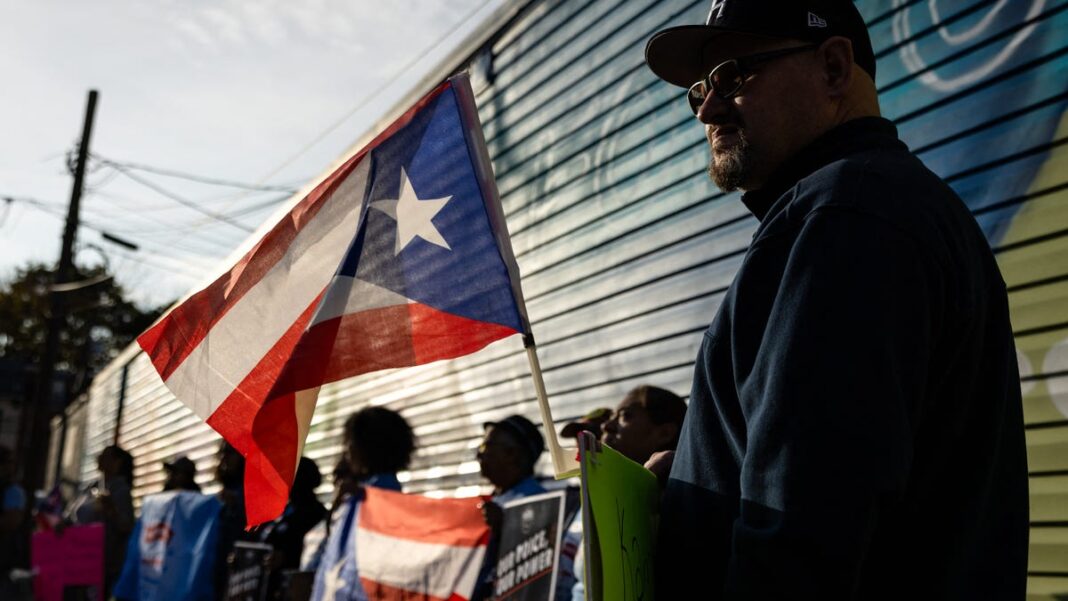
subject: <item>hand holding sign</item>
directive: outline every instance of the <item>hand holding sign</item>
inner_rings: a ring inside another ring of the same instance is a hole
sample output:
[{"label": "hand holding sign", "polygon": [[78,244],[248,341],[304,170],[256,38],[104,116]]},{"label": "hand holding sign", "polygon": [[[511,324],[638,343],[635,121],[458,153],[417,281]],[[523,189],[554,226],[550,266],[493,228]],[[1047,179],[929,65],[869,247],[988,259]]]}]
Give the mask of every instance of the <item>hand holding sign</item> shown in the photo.
[{"label": "hand holding sign", "polygon": [[657,478],[648,470],[598,441],[584,432],[580,437],[579,451],[582,487],[586,594],[587,601],[652,601],[654,588],[652,567],[659,497]]}]

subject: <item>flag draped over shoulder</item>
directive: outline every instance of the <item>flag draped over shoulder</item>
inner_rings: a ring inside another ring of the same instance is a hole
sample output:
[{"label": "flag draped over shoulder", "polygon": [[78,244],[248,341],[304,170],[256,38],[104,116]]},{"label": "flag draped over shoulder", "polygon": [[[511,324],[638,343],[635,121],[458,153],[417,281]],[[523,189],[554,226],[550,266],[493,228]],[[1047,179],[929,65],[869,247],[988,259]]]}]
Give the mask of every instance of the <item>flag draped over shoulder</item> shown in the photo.
[{"label": "flag draped over shoulder", "polygon": [[333,531],[316,577],[312,601],[347,601],[351,600],[388,601],[417,598],[429,601],[464,601],[471,598],[477,583],[489,539],[489,530],[479,508],[480,498],[436,499],[367,487],[365,500],[347,505],[348,513],[340,521],[342,526]]},{"label": "flag draped over shoulder", "polygon": [[415,365],[468,354],[509,335],[529,332],[519,280],[467,77],[461,75],[441,84],[314,189],[229,271],[171,311],[137,339],[170,390],[246,457],[245,497],[249,525],[273,519],[283,511],[321,384],[381,369]]},{"label": "flag draped over shoulder", "polygon": [[220,505],[216,497],[189,491],[170,491],[146,497],[142,505],[141,514],[130,537],[123,569],[114,589],[114,597],[139,601],[162,601],[212,598]]}]

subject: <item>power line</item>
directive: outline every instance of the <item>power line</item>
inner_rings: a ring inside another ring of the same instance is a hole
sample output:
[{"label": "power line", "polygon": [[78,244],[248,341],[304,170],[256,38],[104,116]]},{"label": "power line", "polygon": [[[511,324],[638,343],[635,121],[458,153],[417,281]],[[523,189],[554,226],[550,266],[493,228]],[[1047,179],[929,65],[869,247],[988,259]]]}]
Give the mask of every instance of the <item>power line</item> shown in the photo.
[{"label": "power line", "polygon": [[[96,193],[92,194],[102,199],[123,211],[155,224],[164,226],[158,229],[141,229],[137,231],[137,235],[148,235],[162,233],[168,233],[192,231],[198,231],[197,239],[231,251],[237,242],[222,241],[207,237],[203,228],[192,225],[184,228],[175,226],[173,220],[168,221],[164,218],[156,217],[152,212],[134,211],[130,210],[109,197]],[[119,233],[130,235],[132,231],[119,228]]]},{"label": "power line", "polygon": [[171,275],[175,274],[184,276],[195,282],[199,281],[203,276],[203,271],[196,273],[190,272],[185,270],[185,266],[166,266],[152,261],[146,258],[119,251],[115,251],[124,261],[130,261],[166,272]]},{"label": "power line", "polygon": [[329,126],[294,154],[289,157],[260,179],[261,183],[273,177],[332,133],[353,115],[374,100],[403,76],[416,64],[423,61],[425,57],[448,39],[461,24],[465,23],[490,4],[492,0],[485,0],[458,20],[455,25],[449,28],[430,45],[413,55],[412,59],[408,62],[380,87],[359,102],[339,119]]},{"label": "power line", "polygon": [[293,186],[253,184],[194,174],[171,169],[124,161],[120,161],[106,158],[94,153],[91,157],[108,167],[118,167],[145,172],[212,185],[236,188],[253,191],[278,192],[286,192],[292,195],[296,190]]},{"label": "power line", "polygon": [[234,220],[227,216],[216,212],[205,209],[196,203],[180,196],[148,180],[142,178],[123,166],[113,164],[109,166],[117,170],[128,178],[182,205],[217,221],[221,222],[248,233],[254,232],[254,229]]},{"label": "power line", "polygon": [[[9,203],[14,202],[20,202],[65,221],[66,215],[57,205],[29,197],[17,196],[7,196],[2,198]],[[197,271],[184,273],[189,276],[199,278],[206,265],[200,265],[168,255],[164,251],[156,250],[156,256],[178,262],[179,268],[189,268]],[[81,219],[79,225],[102,235],[110,232],[94,223]],[[138,244],[147,247],[156,246],[151,242],[145,242],[141,240],[135,240]],[[218,257],[205,258],[205,262],[218,261]],[[179,246],[172,243],[163,246],[163,248]],[[187,249],[187,252],[196,253],[196,250]],[[130,235],[125,232],[116,232],[125,235]]]}]

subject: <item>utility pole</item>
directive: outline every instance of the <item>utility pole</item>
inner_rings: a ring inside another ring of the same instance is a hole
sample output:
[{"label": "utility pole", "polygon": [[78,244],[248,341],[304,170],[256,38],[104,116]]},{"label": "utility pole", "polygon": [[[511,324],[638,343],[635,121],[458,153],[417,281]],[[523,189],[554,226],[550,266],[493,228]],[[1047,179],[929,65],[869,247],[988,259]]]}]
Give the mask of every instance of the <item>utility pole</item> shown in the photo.
[{"label": "utility pole", "polygon": [[[37,373],[36,392],[33,403],[27,409],[29,428],[29,444],[24,446],[24,486],[31,492],[43,487],[49,447],[49,423],[52,416],[53,379],[58,358],[61,334],[65,328],[67,315],[66,298],[63,292],[52,290],[50,294],[50,309],[47,318],[47,334],[45,347]],[[54,279],[56,286],[71,282],[73,263],[73,249],[79,222],[79,213],[90,140],[98,94],[96,90],[89,90],[82,135],[80,141],[74,175],[74,180],[62,242],[60,258]]]}]

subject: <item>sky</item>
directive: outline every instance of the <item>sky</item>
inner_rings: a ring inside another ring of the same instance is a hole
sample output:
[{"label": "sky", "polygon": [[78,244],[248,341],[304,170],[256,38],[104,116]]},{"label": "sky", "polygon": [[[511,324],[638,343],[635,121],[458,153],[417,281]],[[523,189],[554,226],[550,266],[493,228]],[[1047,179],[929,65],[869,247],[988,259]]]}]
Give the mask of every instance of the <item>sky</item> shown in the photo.
[{"label": "sky", "polygon": [[[95,3],[51,0],[0,0],[0,70],[6,83],[0,97],[0,281],[11,278],[17,268],[31,261],[57,263],[63,223],[73,179],[67,163],[80,137],[88,90],[99,90],[88,175],[75,259],[78,264],[106,263],[135,301],[146,307],[170,302],[186,294],[300,188],[317,178],[360,138],[441,59],[506,0],[102,0]],[[196,182],[188,176],[273,188],[254,190]],[[102,239],[100,229],[140,246],[132,252]]]}]

